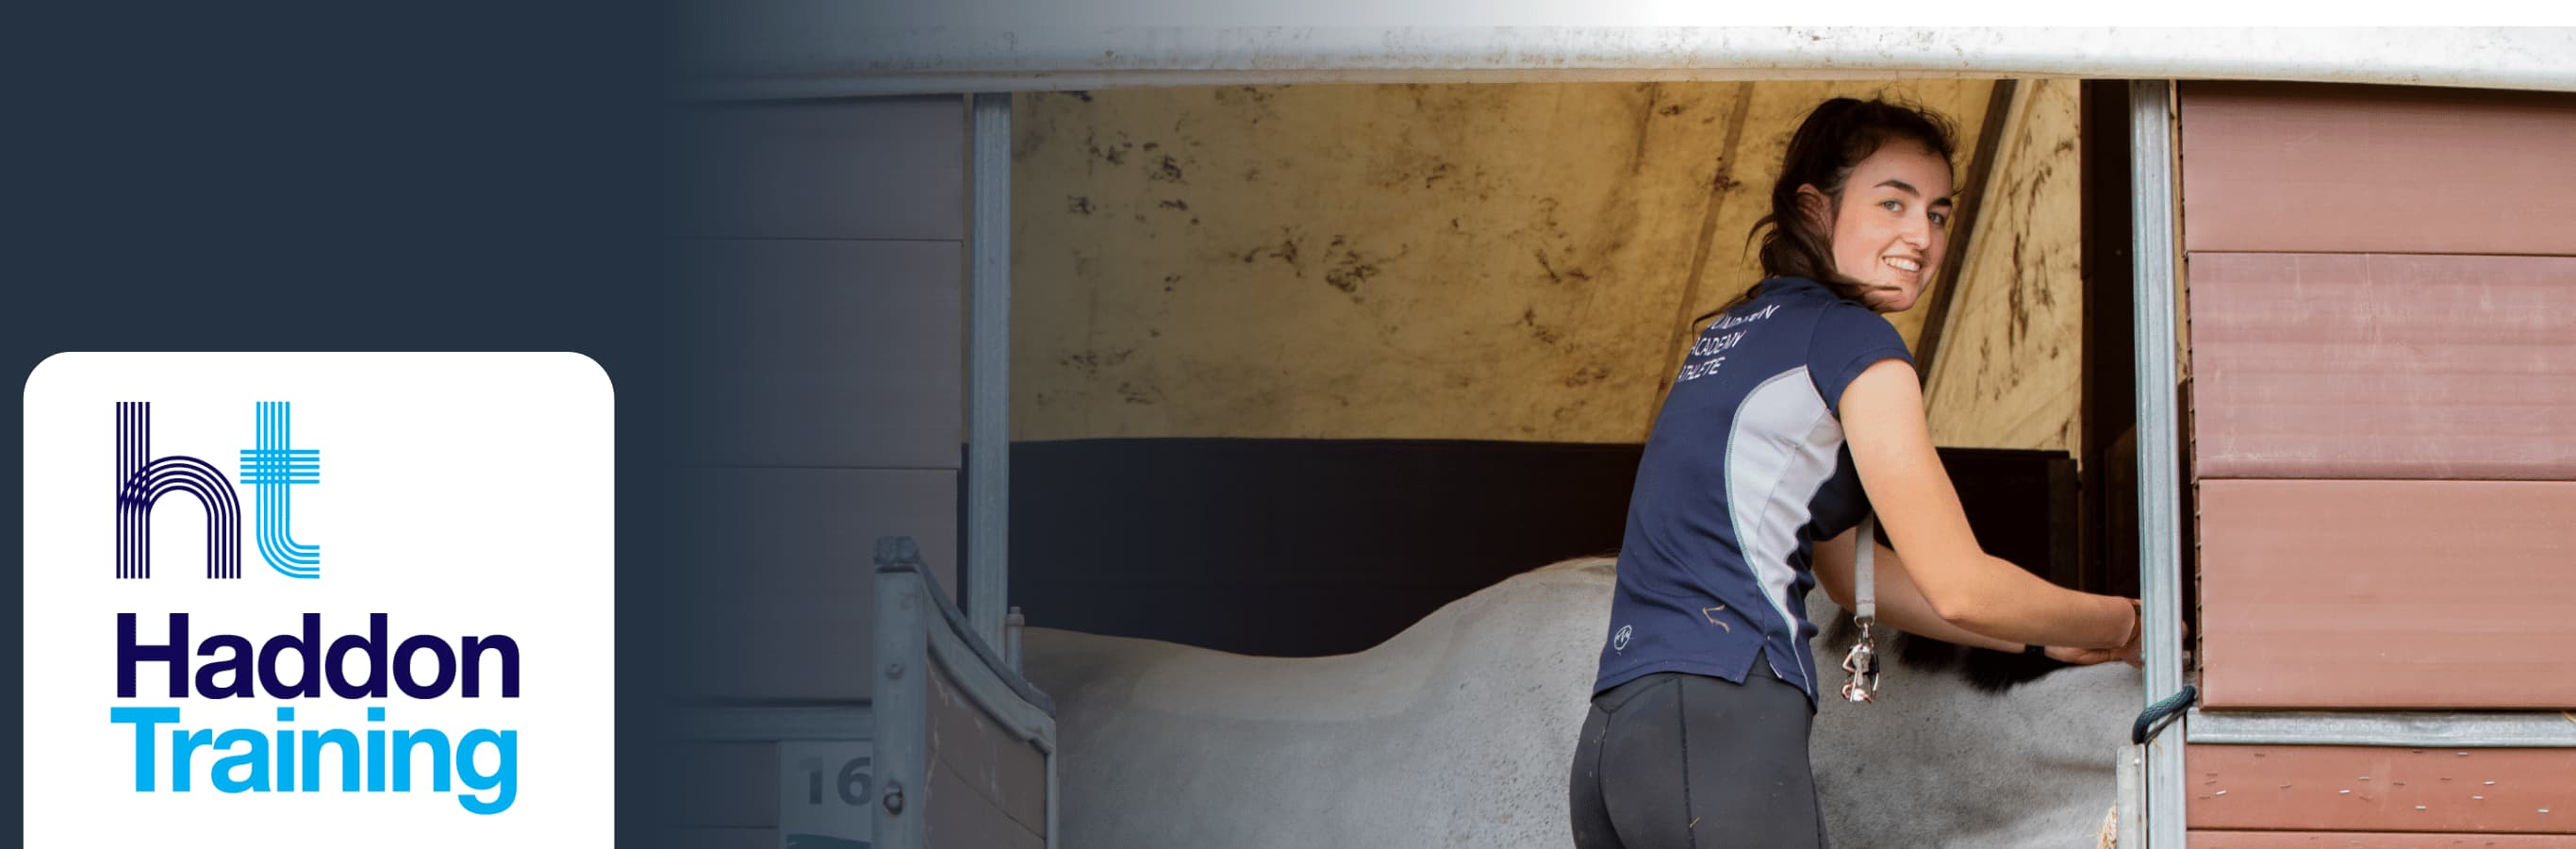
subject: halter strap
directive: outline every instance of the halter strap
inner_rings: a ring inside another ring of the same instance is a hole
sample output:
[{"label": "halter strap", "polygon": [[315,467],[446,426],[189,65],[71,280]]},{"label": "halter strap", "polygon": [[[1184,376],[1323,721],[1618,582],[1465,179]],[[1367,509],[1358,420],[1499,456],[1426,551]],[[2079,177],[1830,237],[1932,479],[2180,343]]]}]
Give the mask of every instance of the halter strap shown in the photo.
[{"label": "halter strap", "polygon": [[1854,610],[1858,634],[1841,667],[1850,675],[1840,692],[1846,700],[1857,703],[1874,703],[1878,680],[1872,628],[1876,614],[1874,568],[1874,515],[1864,514],[1855,531],[1855,601]]},{"label": "halter strap", "polygon": [[1855,535],[1856,557],[1855,576],[1856,586],[1855,591],[1856,603],[1854,612],[1857,618],[1865,622],[1874,621],[1876,610],[1874,572],[1874,514],[1864,514],[1858,525]]}]

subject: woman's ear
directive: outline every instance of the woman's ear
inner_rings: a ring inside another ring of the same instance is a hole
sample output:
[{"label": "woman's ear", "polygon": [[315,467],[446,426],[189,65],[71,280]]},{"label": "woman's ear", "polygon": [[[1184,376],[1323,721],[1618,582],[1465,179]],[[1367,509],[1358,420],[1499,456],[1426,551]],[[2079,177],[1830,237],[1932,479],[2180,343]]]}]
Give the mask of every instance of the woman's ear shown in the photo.
[{"label": "woman's ear", "polygon": [[1818,230],[1828,232],[1832,231],[1832,200],[1812,184],[1802,184],[1797,189],[1797,197],[1800,210]]}]

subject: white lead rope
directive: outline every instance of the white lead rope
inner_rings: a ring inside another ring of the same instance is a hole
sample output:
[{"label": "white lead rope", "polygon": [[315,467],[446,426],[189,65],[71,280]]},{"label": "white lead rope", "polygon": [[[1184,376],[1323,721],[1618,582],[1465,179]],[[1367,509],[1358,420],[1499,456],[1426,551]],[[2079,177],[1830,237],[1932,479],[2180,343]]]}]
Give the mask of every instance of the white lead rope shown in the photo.
[{"label": "white lead rope", "polygon": [[1855,531],[1855,617],[1859,634],[1841,666],[1850,677],[1840,690],[1846,700],[1857,703],[1873,703],[1879,682],[1872,632],[1876,612],[1874,570],[1874,514],[1864,514]]}]

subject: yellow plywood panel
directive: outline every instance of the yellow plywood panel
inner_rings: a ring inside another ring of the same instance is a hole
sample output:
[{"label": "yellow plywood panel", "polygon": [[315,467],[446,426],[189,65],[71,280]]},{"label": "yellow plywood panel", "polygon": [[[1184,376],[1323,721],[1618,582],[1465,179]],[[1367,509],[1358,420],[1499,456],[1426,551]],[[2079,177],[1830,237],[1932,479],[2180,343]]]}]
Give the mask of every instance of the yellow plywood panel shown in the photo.
[{"label": "yellow plywood panel", "polygon": [[1963,270],[1927,388],[1928,417],[1936,444],[1959,447],[2070,450],[2080,443],[2082,340],[2081,220],[2078,80],[2034,80],[2019,84]]},{"label": "yellow plywood panel", "polygon": [[1974,129],[1990,84],[1976,80],[1906,82],[1230,87],[1023,95],[1014,106],[1013,439],[1181,436],[1481,439],[1630,443],[1643,438],[1682,320],[1729,297],[1756,278],[1746,237],[1797,118],[1826,96],[1884,92],[1929,104]]}]

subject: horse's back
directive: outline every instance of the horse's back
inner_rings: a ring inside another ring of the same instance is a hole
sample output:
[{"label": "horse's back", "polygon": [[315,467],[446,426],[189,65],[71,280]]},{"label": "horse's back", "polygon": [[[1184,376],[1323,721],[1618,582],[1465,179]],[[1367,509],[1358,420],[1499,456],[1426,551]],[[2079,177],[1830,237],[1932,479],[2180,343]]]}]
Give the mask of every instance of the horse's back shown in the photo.
[{"label": "horse's back", "polygon": [[[1060,827],[1071,849],[1148,849],[1360,847],[1566,847],[1570,842],[1565,783],[1607,624],[1614,561],[1595,557],[1534,569],[1450,604],[1378,647],[1322,659],[1252,657],[1166,643],[1032,628],[1025,637],[1027,674],[1058,704]],[[2064,846],[2092,832],[2111,796],[2111,750],[2122,716],[2100,716],[2105,733],[2068,718],[2108,705],[2135,707],[2135,674],[2119,667],[2061,672],[2002,696],[1983,694],[1947,678],[1889,670],[1885,703],[1861,709],[1828,702],[1817,717],[1816,770],[1838,846]]]}]

